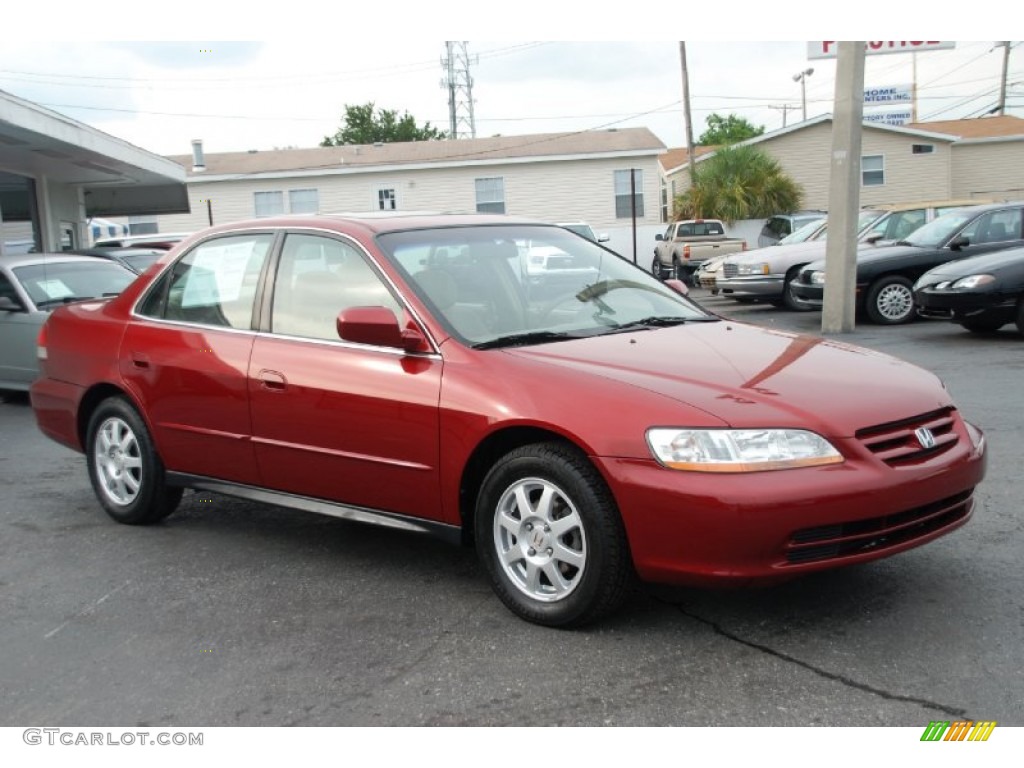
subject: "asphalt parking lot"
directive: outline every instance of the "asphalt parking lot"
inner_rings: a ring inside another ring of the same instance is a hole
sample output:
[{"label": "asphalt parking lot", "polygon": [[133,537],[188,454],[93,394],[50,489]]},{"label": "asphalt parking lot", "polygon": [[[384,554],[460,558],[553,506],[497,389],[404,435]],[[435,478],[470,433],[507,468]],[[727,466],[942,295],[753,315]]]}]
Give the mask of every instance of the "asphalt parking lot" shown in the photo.
[{"label": "asphalt parking lot", "polygon": [[[989,338],[974,337],[945,322],[921,322],[898,328],[861,327],[841,340],[883,350],[940,374],[967,418],[986,430],[990,473],[978,492],[975,516],[966,527],[927,546],[872,564],[817,575],[769,589],[724,592],[655,588],[636,591],[624,610],[594,627],[570,632],[535,627],[512,616],[492,594],[472,552],[421,536],[201,493],[189,494],[176,514],[154,528],[119,527],[104,514],[91,493],[83,459],[39,434],[26,399],[14,396],[0,405],[0,725],[244,726],[267,725],[740,725],[925,726],[930,720],[983,719],[1024,726],[1024,515],[1021,511],[1024,410],[1019,406],[1024,343],[1009,327]],[[738,320],[817,334],[821,317],[735,302],[694,292],[711,309]]]}]

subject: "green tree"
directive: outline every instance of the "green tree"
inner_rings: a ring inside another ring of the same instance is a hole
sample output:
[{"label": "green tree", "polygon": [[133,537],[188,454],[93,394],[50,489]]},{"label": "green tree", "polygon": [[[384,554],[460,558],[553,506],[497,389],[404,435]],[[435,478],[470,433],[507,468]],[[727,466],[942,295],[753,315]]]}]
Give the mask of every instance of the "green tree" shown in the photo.
[{"label": "green tree", "polygon": [[717,218],[727,222],[766,217],[778,212],[799,209],[803,195],[803,189],[783,171],[780,164],[757,146],[723,147],[695,168],[695,184],[683,194],[675,198],[676,218]]},{"label": "green tree", "polygon": [[324,137],[321,146],[338,146],[348,144],[366,144],[446,139],[448,134],[426,123],[419,128],[413,116],[406,111],[400,117],[395,110],[378,110],[373,102],[369,102],[364,105],[344,105],[345,113],[341,127],[334,135]]},{"label": "green tree", "polygon": [[764,126],[755,126],[743,118],[733,114],[723,117],[715,112],[707,117],[707,128],[698,139],[698,145],[728,145],[764,134]]}]

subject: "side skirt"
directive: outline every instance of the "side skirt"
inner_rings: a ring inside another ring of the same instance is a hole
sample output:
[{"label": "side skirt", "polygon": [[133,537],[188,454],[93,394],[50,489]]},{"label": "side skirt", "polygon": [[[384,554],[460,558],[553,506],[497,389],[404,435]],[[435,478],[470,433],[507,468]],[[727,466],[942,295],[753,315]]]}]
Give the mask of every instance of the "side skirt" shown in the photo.
[{"label": "side skirt", "polygon": [[462,543],[462,532],[460,527],[379,510],[353,506],[299,495],[220,480],[208,477],[178,472],[166,472],[166,482],[170,485],[209,491],[257,502],[271,504],[339,518],[432,535],[450,543],[458,545]]}]

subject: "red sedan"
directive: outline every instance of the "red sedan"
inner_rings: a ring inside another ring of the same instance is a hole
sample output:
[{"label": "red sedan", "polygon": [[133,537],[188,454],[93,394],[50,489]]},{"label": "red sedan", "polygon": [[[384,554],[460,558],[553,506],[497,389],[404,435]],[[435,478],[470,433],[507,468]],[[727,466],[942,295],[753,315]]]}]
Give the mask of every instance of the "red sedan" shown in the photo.
[{"label": "red sedan", "polygon": [[[669,583],[744,583],[770,580],[880,558],[933,540],[967,522],[985,467],[984,436],[964,419],[935,375],[893,358],[833,341],[766,330],[723,320],[603,247],[562,228],[494,216],[366,216],[265,219],[212,228],[185,241],[116,298],[69,305],[54,312],[38,339],[43,376],[32,386],[32,403],[42,432],[85,455],[98,502],[119,523],[152,524],[172,513],[187,487],[474,542],[497,595],[513,612],[536,623],[567,627],[593,620],[620,605],[632,578]],[[551,255],[543,272],[528,269],[528,255],[540,248]]]}]

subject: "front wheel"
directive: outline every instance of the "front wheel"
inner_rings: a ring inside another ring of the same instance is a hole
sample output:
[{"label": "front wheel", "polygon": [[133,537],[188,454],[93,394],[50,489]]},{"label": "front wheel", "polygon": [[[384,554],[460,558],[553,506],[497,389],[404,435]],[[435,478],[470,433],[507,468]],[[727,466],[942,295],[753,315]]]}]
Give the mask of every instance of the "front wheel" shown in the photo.
[{"label": "front wheel", "polygon": [[661,264],[659,257],[656,254],[652,262],[651,271],[652,275],[656,278],[660,280],[664,277]]},{"label": "front wheel", "polygon": [[891,275],[878,279],[870,288],[866,297],[865,310],[870,320],[876,324],[889,325],[908,323],[914,319],[914,307],[911,280],[897,275]]},{"label": "front wheel", "polygon": [[502,457],[487,474],[478,497],[475,515],[475,536],[478,553],[496,594],[509,609],[526,620],[546,626],[571,627],[591,622],[617,608],[624,598],[633,573],[624,530],[614,501],[602,478],[584,456],[571,447],[556,443],[543,443],[521,447]]},{"label": "front wheel", "polygon": [[132,405],[121,397],[111,397],[101,402],[90,418],[87,435],[87,460],[90,479],[97,498],[107,513],[116,521],[124,524],[141,525],[156,523],[171,514],[179,504],[184,489],[167,487],[164,480],[164,468],[154,448],[144,421]]}]

